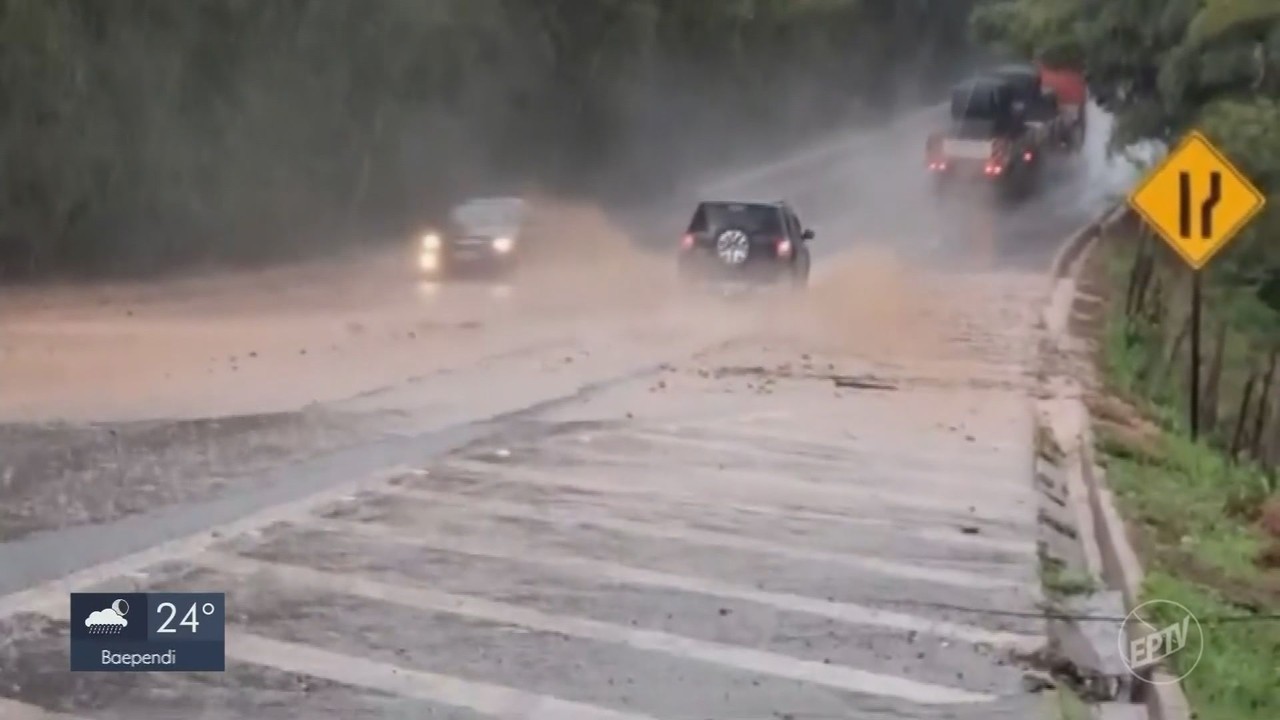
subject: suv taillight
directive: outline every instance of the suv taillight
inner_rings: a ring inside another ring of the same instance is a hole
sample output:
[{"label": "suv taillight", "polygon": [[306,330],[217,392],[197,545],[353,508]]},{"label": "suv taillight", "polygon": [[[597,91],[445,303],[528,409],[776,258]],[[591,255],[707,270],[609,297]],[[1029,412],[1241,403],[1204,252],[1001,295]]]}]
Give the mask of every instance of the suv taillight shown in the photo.
[{"label": "suv taillight", "polygon": [[695,242],[695,236],[692,234],[685,234],[681,240],[681,245],[682,249],[686,250],[693,249]]},{"label": "suv taillight", "polygon": [[779,238],[776,242],[776,251],[778,256],[783,258],[790,257],[793,249],[791,241],[786,238]]}]

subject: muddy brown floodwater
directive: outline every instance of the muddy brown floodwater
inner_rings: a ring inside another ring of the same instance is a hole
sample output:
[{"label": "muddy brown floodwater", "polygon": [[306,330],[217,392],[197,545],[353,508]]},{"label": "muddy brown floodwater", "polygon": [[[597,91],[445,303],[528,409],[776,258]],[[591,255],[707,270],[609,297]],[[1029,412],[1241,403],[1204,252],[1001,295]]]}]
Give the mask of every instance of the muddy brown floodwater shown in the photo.
[{"label": "muddy brown floodwater", "polygon": [[0,300],[0,542],[40,530],[108,520],[162,505],[206,498],[268,467],[370,441],[396,419],[394,411],[371,410],[360,399],[383,390],[439,376],[491,359],[538,352],[572,340],[579,322],[606,314],[622,319],[652,312],[669,292],[666,265],[634,251],[596,210],[548,201],[539,206],[539,227],[554,228],[556,234],[530,238],[544,247],[514,286],[481,282],[444,285],[425,282],[414,273],[412,243],[284,268],[194,277],[162,282],[13,290]]}]

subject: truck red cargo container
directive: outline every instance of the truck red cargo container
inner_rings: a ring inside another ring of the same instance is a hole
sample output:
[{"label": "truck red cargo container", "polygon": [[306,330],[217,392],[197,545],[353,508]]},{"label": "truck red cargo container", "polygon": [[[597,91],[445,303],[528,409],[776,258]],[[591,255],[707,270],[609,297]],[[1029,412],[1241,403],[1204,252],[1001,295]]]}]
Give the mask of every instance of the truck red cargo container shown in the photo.
[{"label": "truck red cargo container", "polygon": [[1084,140],[1086,127],[1085,123],[1088,94],[1086,80],[1081,72],[1067,68],[1054,68],[1042,64],[1038,66],[1042,87],[1052,90],[1057,98],[1063,123],[1066,128],[1070,146],[1078,151]]},{"label": "truck red cargo container", "polygon": [[1057,95],[1060,103],[1064,104],[1083,105],[1087,100],[1087,85],[1082,73],[1074,70],[1062,68],[1053,68],[1040,64],[1039,69],[1042,85],[1053,90]]}]

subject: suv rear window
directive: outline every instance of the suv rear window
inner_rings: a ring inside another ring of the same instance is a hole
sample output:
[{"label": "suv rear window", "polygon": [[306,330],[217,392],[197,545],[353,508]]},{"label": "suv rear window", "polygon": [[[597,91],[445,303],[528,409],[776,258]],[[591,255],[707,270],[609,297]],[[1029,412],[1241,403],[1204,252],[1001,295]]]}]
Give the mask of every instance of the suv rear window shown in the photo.
[{"label": "suv rear window", "polygon": [[714,232],[731,227],[741,229],[749,233],[783,234],[782,214],[778,208],[769,205],[725,203],[703,203],[696,209],[688,229],[688,233],[699,233]]}]

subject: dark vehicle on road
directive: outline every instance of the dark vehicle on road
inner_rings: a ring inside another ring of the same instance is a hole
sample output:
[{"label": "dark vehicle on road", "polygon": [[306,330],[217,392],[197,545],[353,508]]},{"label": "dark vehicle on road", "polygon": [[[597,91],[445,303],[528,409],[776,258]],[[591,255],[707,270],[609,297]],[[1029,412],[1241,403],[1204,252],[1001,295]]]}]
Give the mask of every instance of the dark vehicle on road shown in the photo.
[{"label": "dark vehicle on road", "polygon": [[471,272],[495,274],[508,274],[515,269],[522,254],[522,239],[528,220],[528,205],[523,199],[516,197],[493,197],[469,200],[453,208],[445,222],[423,234],[420,239],[419,256],[419,267],[425,275],[438,278]]},{"label": "dark vehicle on road", "polygon": [[1028,105],[1029,93],[1024,79],[1007,77],[997,73],[977,76],[955,86],[951,92],[949,126],[946,131],[932,133],[926,141],[926,160],[938,191],[945,191],[955,183],[983,182],[993,186],[1006,196],[1018,195],[1029,190],[1039,176],[1043,152],[1047,149],[1048,127],[1034,119],[1041,109]]},{"label": "dark vehicle on road", "polygon": [[797,288],[807,286],[810,273],[811,259],[808,244],[815,236],[813,231],[803,226],[793,208],[786,202],[751,202],[707,201],[698,205],[682,239],[677,263],[681,278],[692,282],[717,281],[759,283],[786,283]]},{"label": "dark vehicle on road", "polygon": [[1009,82],[1014,91],[1014,101],[1024,108],[1028,127],[1048,150],[1065,151],[1079,151],[1083,141],[1083,100],[1068,71],[1056,71],[1028,64],[1011,64],[1000,66],[989,73],[993,76]]}]

